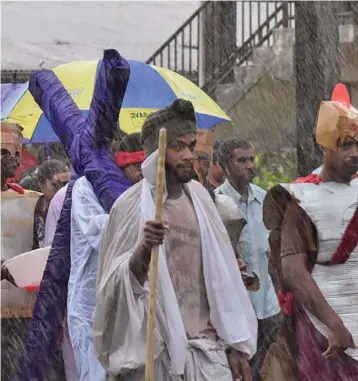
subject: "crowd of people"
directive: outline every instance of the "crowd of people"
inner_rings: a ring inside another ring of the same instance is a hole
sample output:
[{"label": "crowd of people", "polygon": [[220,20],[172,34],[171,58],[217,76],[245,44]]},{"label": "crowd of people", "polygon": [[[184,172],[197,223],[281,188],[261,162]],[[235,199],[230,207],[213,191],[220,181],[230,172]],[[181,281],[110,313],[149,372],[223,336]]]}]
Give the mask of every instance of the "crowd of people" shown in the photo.
[{"label": "crowd of people", "polygon": [[[212,131],[197,130],[194,106],[181,98],[147,117],[140,134],[129,134],[119,141],[113,138],[129,74],[125,59],[111,51],[105,53],[95,89],[92,107],[96,112],[96,123],[65,124],[57,109],[59,96],[63,110],[76,107],[60,82],[48,70],[33,74],[29,89],[65,146],[72,168],[56,160],[47,160],[37,169],[37,185],[41,193],[8,182],[19,164],[21,129],[15,125],[1,124],[1,193],[16,197],[35,197],[32,249],[52,246],[37,298],[14,294],[7,295],[8,316],[2,299],[2,376],[3,380],[144,381],[146,355],[149,266],[153,247],[159,246],[159,255],[154,367],[156,381],[352,381],[358,379],[358,253],[358,151],[357,110],[334,102],[323,102],[314,135],[325,155],[320,171],[298,179],[292,184],[279,184],[267,192],[254,184],[256,151],[251,143],[236,137],[215,141]],[[163,126],[167,131],[165,162],[165,186],[162,221],[154,221],[159,132]],[[6,287],[16,292],[16,283],[4,263],[1,268],[2,298]],[[14,246],[6,258],[25,252]],[[328,111],[340,117],[322,120]],[[3,225],[12,216],[2,215]],[[32,307],[20,310],[13,307],[24,305]],[[43,103],[44,96],[49,96],[52,102]]]}]

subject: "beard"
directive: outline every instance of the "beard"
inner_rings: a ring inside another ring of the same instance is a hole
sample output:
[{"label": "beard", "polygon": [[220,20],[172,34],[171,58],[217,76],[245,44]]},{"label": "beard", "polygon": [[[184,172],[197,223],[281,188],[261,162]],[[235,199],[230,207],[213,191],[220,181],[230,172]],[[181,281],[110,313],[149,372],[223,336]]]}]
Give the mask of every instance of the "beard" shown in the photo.
[{"label": "beard", "polygon": [[195,175],[195,172],[193,164],[183,165],[184,164],[179,164],[175,166],[166,163],[165,166],[166,172],[169,177],[177,180],[178,183],[183,184],[187,183],[193,179]]},{"label": "beard", "polygon": [[344,172],[348,174],[346,175],[354,176],[358,171],[358,161],[352,161],[348,163],[344,166]]},{"label": "beard", "polygon": [[358,170],[358,159],[353,159],[346,161],[342,162],[342,160],[336,159],[333,156],[332,160],[329,160],[328,165],[329,168],[334,171],[334,172],[343,174],[345,176],[350,177],[354,175]]},{"label": "beard", "polygon": [[15,177],[18,166],[18,163],[16,159],[12,157],[10,158],[2,158],[1,161],[1,165],[2,177],[6,179],[10,178]]},{"label": "beard", "polygon": [[135,177],[136,178],[131,179],[133,184],[136,184],[142,180],[143,180],[143,175],[139,175]]}]

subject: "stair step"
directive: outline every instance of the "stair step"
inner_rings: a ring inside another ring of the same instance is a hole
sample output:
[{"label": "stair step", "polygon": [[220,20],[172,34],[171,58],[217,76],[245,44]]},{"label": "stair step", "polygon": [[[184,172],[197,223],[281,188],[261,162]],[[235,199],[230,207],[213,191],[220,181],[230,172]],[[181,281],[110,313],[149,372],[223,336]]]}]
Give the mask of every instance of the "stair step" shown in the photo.
[{"label": "stair step", "polygon": [[253,50],[253,60],[254,66],[261,66],[270,64],[275,58],[276,57],[275,53],[272,48],[273,47],[266,46],[262,46],[260,47],[255,47]]},{"label": "stair step", "polygon": [[263,69],[259,66],[251,65],[250,66],[246,66],[236,67],[234,71],[235,72],[235,76],[236,82],[245,85],[245,83],[250,82],[250,78],[259,74],[262,70]]},{"label": "stair step", "polygon": [[340,43],[352,43],[357,41],[358,33],[358,26],[356,25],[340,25],[339,28],[339,35]]},{"label": "stair step", "polygon": [[[287,47],[293,46],[295,43],[295,28],[278,28],[273,31],[274,46],[278,46]],[[345,24],[339,26],[339,39],[340,43],[351,43],[357,40],[358,34],[358,26],[356,25]]]},{"label": "stair step", "polygon": [[215,93],[217,98],[218,103],[226,110],[227,110],[234,106],[245,94],[259,79],[263,75],[264,71],[263,66],[246,65],[248,66],[235,67],[235,83],[229,84],[221,84],[217,85]]},{"label": "stair step", "polygon": [[273,37],[274,45],[277,46],[293,46],[295,43],[295,28],[276,28],[273,32]]}]

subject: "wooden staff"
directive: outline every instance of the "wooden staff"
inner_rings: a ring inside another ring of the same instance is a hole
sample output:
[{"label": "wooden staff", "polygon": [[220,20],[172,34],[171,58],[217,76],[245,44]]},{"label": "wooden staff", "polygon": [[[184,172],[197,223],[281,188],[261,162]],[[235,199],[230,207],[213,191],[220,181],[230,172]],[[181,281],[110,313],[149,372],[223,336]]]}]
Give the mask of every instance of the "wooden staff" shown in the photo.
[{"label": "wooden staff", "polygon": [[[147,353],[145,373],[145,381],[153,381],[154,369],[154,348],[155,332],[156,310],[156,297],[158,273],[158,255],[159,247],[154,247],[151,254],[150,271],[150,281],[149,302],[149,306],[147,328]],[[159,136],[159,151],[157,167],[157,176],[156,199],[156,207],[155,220],[161,222],[162,212],[165,167],[165,155],[167,136],[165,128],[161,128]]]}]

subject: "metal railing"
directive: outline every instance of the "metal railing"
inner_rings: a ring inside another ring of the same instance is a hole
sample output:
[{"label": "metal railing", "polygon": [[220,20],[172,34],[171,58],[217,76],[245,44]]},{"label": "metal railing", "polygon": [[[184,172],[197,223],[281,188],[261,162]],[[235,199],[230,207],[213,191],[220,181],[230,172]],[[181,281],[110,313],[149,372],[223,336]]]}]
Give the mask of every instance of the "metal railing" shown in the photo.
[{"label": "metal railing", "polygon": [[206,1],[195,11],[173,35],[168,38],[146,62],[146,63],[168,68],[169,69],[182,74],[196,83],[198,83],[198,77],[200,61],[199,52],[201,21],[201,14],[210,5],[211,1]]},{"label": "metal railing", "polygon": [[[281,26],[294,26],[294,2],[257,1],[240,1],[236,3],[237,13],[237,47],[212,68],[211,73],[205,73],[205,83],[203,88],[210,93],[217,83],[225,79],[233,67],[237,64],[241,65],[247,63],[254,47],[273,44],[273,30]],[[148,59],[147,63],[161,66],[180,73],[198,84],[199,80],[201,37],[201,23],[205,12],[210,17],[215,17],[214,5],[212,1],[205,1],[185,22],[173,35],[169,37],[155,53]],[[211,25],[210,18],[205,21]]]},{"label": "metal railing", "polygon": [[274,46],[274,31],[281,27],[294,27],[294,2],[261,2],[243,1],[237,3],[241,17],[241,32],[238,36],[239,43],[237,44],[237,48],[224,58],[212,73],[206,73],[206,77],[205,84],[202,86],[205,91],[212,95],[218,84],[222,83],[232,72],[233,68],[237,66],[245,66],[252,65],[252,60],[254,48],[265,46]]}]

